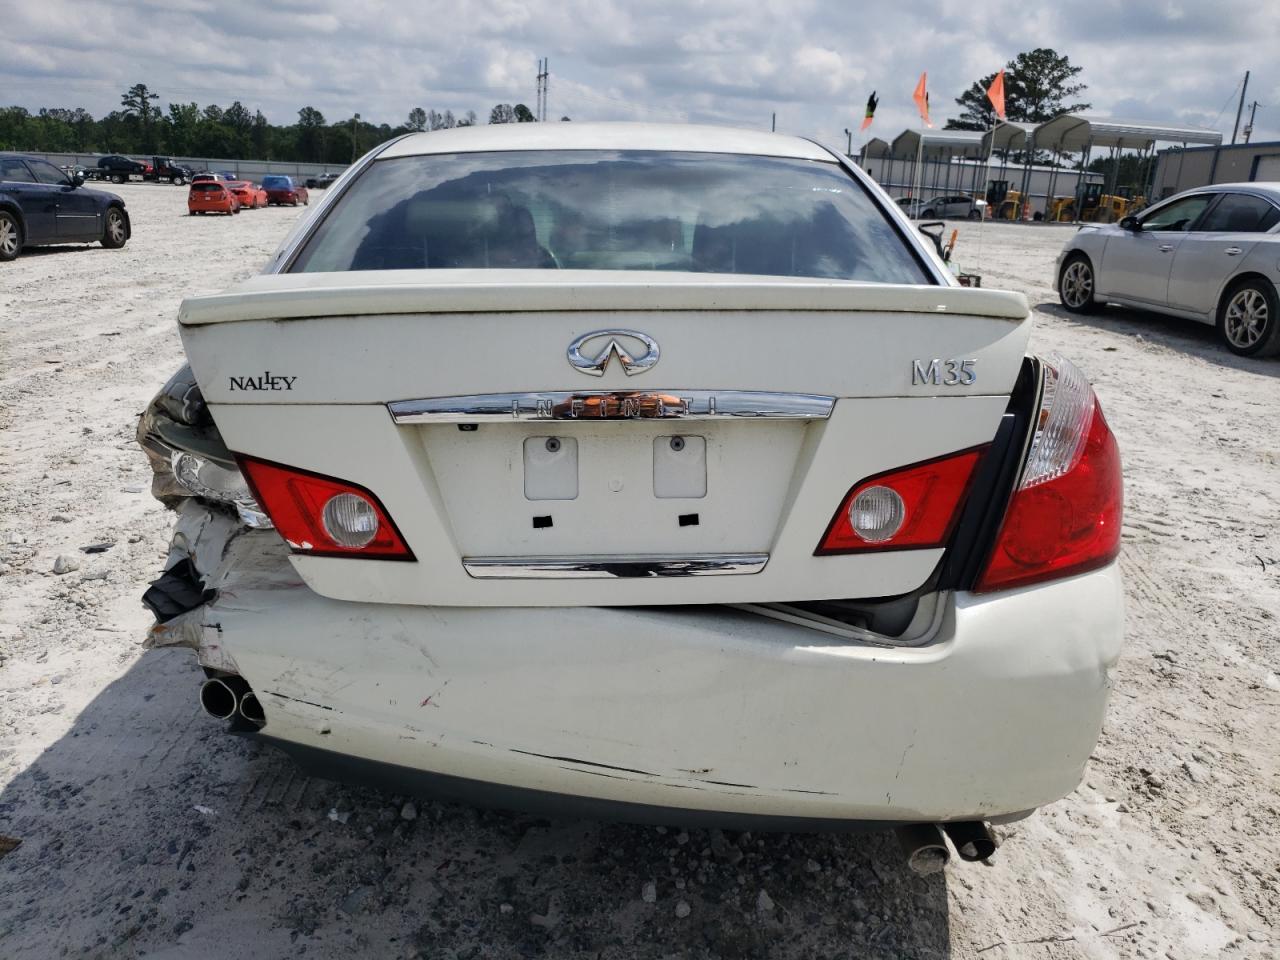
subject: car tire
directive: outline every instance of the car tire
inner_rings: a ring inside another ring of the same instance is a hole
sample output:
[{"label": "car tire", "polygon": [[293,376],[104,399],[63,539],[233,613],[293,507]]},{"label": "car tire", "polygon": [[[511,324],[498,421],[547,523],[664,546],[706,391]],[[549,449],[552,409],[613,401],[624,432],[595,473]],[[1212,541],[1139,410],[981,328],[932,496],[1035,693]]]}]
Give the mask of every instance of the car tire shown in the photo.
[{"label": "car tire", "polygon": [[1280,299],[1273,284],[1264,278],[1243,279],[1230,286],[1224,295],[1218,309],[1217,330],[1228,350],[1239,356],[1254,357],[1270,357],[1280,353]]},{"label": "car tire", "polygon": [[1064,261],[1058,277],[1057,287],[1061,304],[1069,312],[1080,314],[1096,312],[1099,306],[1094,297],[1095,284],[1096,279],[1092,263],[1085,254],[1077,252],[1069,255]]},{"label": "car tire", "polygon": [[981,219],[982,217],[981,211],[977,209],[971,209],[968,215],[968,219],[972,221],[976,221]]},{"label": "car tire", "polygon": [[9,211],[0,210],[0,262],[7,262],[16,259],[22,250],[23,242],[23,228],[16,215]]},{"label": "car tire", "polygon": [[186,178],[183,176],[177,176],[172,179],[172,183],[179,186],[182,186],[186,184]]},{"label": "car tire", "polygon": [[920,215],[920,219],[931,218],[935,218],[936,215],[933,209],[925,209]]},{"label": "car tire", "polygon": [[126,179],[124,175],[116,173],[111,175],[110,179],[112,183],[119,184],[124,183]]},{"label": "car tire", "polygon": [[128,238],[128,228],[127,221],[123,212],[118,206],[110,206],[105,213],[103,233],[101,243],[104,248],[111,249],[118,249],[124,247]]}]

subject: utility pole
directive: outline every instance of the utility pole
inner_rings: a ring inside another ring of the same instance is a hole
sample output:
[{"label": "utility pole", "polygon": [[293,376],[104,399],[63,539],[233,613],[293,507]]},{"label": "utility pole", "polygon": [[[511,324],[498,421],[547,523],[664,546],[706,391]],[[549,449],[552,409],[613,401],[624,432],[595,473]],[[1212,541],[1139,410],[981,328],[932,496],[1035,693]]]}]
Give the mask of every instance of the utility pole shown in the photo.
[{"label": "utility pole", "polygon": [[1231,142],[1233,146],[1237,141],[1237,135],[1239,127],[1249,80],[1250,72],[1246,71],[1244,78],[1234,127]]},{"label": "utility pole", "polygon": [[1249,143],[1254,126],[1254,121],[1259,103],[1255,100],[1251,105],[1251,110],[1249,122],[1242,131],[1245,145]]},{"label": "utility pole", "polygon": [[847,137],[847,145],[846,156],[851,158],[851,147],[852,133],[850,129],[846,128],[845,127],[844,131]]},{"label": "utility pole", "polygon": [[772,113],[771,130],[772,132],[776,132],[776,111]]},{"label": "utility pole", "polygon": [[352,163],[354,164],[357,158],[358,128],[358,123],[360,119],[360,114],[355,112],[352,122]]},{"label": "utility pole", "polygon": [[540,121],[545,121],[547,112],[547,98],[549,87],[549,58],[540,58],[538,63],[537,84],[536,119]]}]

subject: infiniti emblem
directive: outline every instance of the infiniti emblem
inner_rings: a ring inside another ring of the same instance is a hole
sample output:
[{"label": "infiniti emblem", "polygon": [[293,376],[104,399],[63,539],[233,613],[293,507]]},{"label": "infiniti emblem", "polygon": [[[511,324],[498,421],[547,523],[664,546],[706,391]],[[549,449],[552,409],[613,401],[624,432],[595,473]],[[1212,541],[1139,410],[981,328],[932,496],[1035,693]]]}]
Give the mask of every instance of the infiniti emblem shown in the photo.
[{"label": "infiniti emblem", "polygon": [[[634,330],[620,329],[608,329],[589,332],[579,337],[570,344],[567,353],[570,364],[582,373],[596,377],[603,377],[612,357],[616,355],[626,376],[633,376],[653,367],[659,360],[660,350],[656,341],[647,335]],[[637,356],[623,347],[620,341],[635,340],[644,345],[645,352]],[[585,346],[599,340],[602,347],[584,352]]]}]

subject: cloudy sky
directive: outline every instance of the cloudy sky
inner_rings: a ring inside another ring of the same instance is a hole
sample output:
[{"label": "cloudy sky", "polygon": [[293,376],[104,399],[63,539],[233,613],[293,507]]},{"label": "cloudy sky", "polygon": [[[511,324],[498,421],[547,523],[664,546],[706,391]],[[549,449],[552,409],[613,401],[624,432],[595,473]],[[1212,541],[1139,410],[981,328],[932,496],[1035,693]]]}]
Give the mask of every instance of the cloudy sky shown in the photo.
[{"label": "cloudy sky", "polygon": [[543,55],[551,61],[550,111],[556,118],[700,121],[767,128],[776,110],[778,129],[841,144],[846,126],[855,130],[870,89],[879,91],[881,106],[871,133],[888,139],[915,121],[910,95],[921,70],[927,70],[936,123],[952,112],[953,101],[971,81],[998,68],[1019,51],[1050,45],[1082,67],[1093,111],[1118,117],[1172,120],[1219,129],[1230,139],[1242,74],[1252,69],[1247,99],[1260,101],[1253,140],[1280,140],[1280,5],[1273,0],[1098,0],[1083,4],[993,0],[942,3],[917,0],[865,5],[847,0],[649,0],[629,3],[618,0],[400,0],[269,0],[257,4],[231,0],[0,0],[0,105],[85,107],[97,116],[119,106],[120,91],[141,80],[162,96],[160,101],[241,102],[277,123],[294,122],[298,107],[312,104],[332,122],[358,112],[373,122],[401,123],[411,107],[476,111],[484,119],[494,102],[535,102],[536,62]]}]

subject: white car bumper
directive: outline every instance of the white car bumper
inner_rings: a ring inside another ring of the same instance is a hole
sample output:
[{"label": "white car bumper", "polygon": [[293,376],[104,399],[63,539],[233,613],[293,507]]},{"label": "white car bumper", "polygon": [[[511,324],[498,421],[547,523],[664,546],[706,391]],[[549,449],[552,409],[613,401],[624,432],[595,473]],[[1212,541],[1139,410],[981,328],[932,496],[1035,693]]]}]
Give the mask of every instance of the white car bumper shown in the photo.
[{"label": "white car bumper", "polygon": [[291,750],[320,774],[360,768],[402,788],[480,797],[498,805],[583,808],[581,800],[614,803],[620,819],[678,820],[681,814],[825,820],[894,822],[989,818],[1023,812],[1060,798],[1077,786],[1100,729],[1122,631],[1122,592],[1117,565],[1051,584],[984,596],[960,594],[948,600],[936,640],[919,648],[890,648],[846,642],[824,633],[724,607],[646,608],[446,608],[342,602],[321,597],[300,584],[270,532],[237,537],[226,553],[219,599],[155,630],[153,643],[197,646],[204,665],[239,672],[257,693],[267,716],[261,735]]}]

